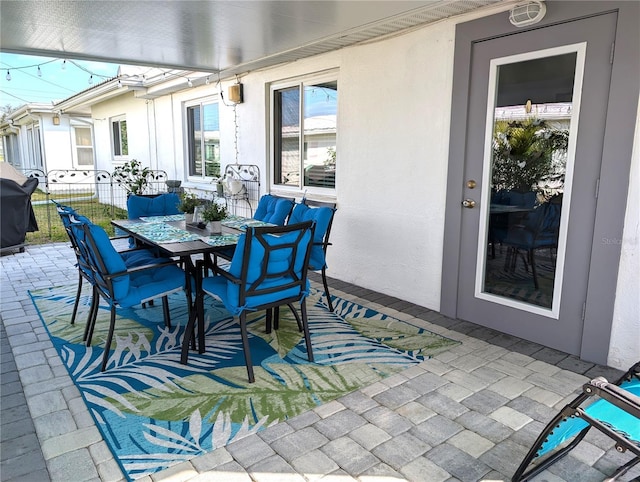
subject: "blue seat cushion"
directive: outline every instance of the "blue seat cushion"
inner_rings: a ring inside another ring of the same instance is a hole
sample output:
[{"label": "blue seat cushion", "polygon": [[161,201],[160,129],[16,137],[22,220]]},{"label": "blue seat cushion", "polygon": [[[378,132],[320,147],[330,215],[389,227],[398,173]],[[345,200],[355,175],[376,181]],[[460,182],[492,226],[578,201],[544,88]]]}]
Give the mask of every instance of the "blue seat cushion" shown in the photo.
[{"label": "blue seat cushion", "polygon": [[183,289],[185,284],[185,272],[177,266],[171,265],[143,271],[129,275],[130,280],[129,285],[129,290],[126,296],[116,299],[117,303],[122,307],[130,307],[146,301],[164,296]]},{"label": "blue seat cushion", "polygon": [[[203,279],[202,286],[204,291],[221,299],[226,308],[232,315],[236,316],[246,309],[253,309],[259,306],[296,296],[302,299],[310,289],[308,279],[304,291],[297,287],[290,288],[272,293],[247,297],[244,305],[240,307],[240,287],[221,276],[214,276]],[[264,247],[254,238],[251,245],[247,281],[248,287],[261,276],[261,263],[265,253]],[[269,273],[280,273],[288,267],[290,257],[293,252],[289,249],[280,249],[272,252],[267,269]],[[241,273],[246,235],[241,235],[228,272],[239,279]],[[302,239],[299,245],[294,262],[294,270],[297,276],[301,276],[304,268],[304,257],[306,248],[311,240],[309,234]],[[299,232],[292,232],[281,236],[265,236],[269,245],[289,244],[298,237]],[[275,287],[283,285],[292,281],[291,276],[284,276],[269,278],[259,285],[260,289]]]},{"label": "blue seat cushion", "polygon": [[292,208],[294,203],[289,199],[280,198],[267,194],[262,196],[254,214],[254,219],[277,225],[283,225]]},{"label": "blue seat cushion", "polygon": [[315,229],[309,264],[309,268],[313,270],[320,270],[326,267],[326,259],[323,247],[323,241],[334,213],[333,209],[326,207],[310,207],[304,204],[296,204],[290,217],[288,224],[298,223],[311,220],[315,222]]},{"label": "blue seat cushion", "polygon": [[154,197],[130,195],[127,200],[128,219],[136,219],[142,217],[172,215],[181,213],[178,207],[180,199],[177,193],[164,193]]},{"label": "blue seat cushion", "polygon": [[[113,246],[106,232],[101,226],[90,224],[89,229],[95,243],[97,249],[104,262],[107,274],[114,274],[124,272],[128,269],[123,259]],[[129,291],[129,275],[124,275],[113,279],[114,300],[118,300],[126,297]],[[97,259],[97,253],[94,253],[90,244],[88,243],[89,253],[95,259]]]}]

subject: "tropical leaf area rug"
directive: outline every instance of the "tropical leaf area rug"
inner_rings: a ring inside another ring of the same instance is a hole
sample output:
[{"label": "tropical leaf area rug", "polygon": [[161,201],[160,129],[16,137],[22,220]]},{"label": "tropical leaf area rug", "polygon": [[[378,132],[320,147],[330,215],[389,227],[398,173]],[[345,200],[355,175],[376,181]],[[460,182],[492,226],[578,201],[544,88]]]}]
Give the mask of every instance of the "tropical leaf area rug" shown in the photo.
[{"label": "tropical leaf area rug", "polygon": [[414,365],[459,343],[338,297],[334,299],[335,313],[329,312],[321,297],[322,292],[312,288],[307,304],[315,363],[308,362],[304,340],[289,309],[281,309],[279,329],[265,334],[265,312],[252,313],[249,322],[251,352],[255,368],[256,383],[248,383],[239,326],[217,299],[205,297],[206,352],[201,355],[191,350],[188,365],[179,364],[187,304],[184,294],[173,295],[169,300],[173,329],[164,326],[161,304],[118,311],[115,336],[107,370],[101,374],[100,365],[109,322],[109,308],[101,305],[91,348],[81,342],[90,299],[84,297],[75,325],[70,322],[76,286],[32,291],[31,296],[52,341],[125,475],[131,480],[162,470],[172,465],[203,454],[283,420],[293,417]]}]

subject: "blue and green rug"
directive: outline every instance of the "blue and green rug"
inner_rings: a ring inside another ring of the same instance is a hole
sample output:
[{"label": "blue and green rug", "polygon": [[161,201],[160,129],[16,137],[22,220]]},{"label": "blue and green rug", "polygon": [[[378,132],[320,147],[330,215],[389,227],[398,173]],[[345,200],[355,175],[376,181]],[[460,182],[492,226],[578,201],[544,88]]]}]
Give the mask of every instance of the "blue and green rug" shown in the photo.
[{"label": "blue and green rug", "polygon": [[125,475],[131,480],[153,473],[203,454],[276,423],[295,416],[403,370],[459,343],[339,297],[334,299],[335,313],[328,312],[319,290],[313,289],[307,303],[315,363],[308,363],[304,340],[289,309],[281,309],[280,329],[266,335],[264,313],[253,313],[249,324],[251,351],[255,368],[256,383],[248,383],[238,324],[217,300],[206,296],[206,352],[201,355],[191,351],[188,366],[179,363],[187,305],[183,294],[170,297],[172,329],[164,328],[161,303],[153,307],[119,310],[108,370],[101,374],[100,366],[109,318],[107,306],[101,306],[91,348],[84,347],[82,339],[89,300],[85,298],[75,325],[69,323],[75,295],[75,285],[30,292],[31,296],[52,341]]}]

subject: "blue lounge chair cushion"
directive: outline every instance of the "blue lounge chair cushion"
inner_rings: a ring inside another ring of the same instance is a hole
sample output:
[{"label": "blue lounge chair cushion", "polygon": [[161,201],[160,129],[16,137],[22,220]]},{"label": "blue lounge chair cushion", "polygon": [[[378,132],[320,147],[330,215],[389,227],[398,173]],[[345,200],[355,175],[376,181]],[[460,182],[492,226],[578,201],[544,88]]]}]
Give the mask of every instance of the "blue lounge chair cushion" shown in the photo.
[{"label": "blue lounge chair cushion", "polygon": [[304,204],[296,204],[289,220],[289,224],[298,223],[311,220],[315,222],[315,227],[313,244],[310,257],[309,268],[315,271],[326,267],[326,261],[325,252],[323,248],[323,241],[333,215],[333,210],[328,207],[310,207]]},{"label": "blue lounge chair cushion", "polygon": [[[621,409],[604,399],[599,399],[585,408],[585,412],[592,417],[603,422],[617,431],[625,434],[628,439],[634,441],[640,445],[640,424],[637,418],[631,414]],[[538,457],[542,456],[576,435],[589,425],[582,419],[577,417],[573,417],[561,421],[542,445],[537,454]],[[640,396],[640,380],[634,379],[621,383],[620,387],[636,396]]]},{"label": "blue lounge chair cushion", "polygon": [[[244,310],[291,297],[299,293],[299,288],[292,288],[273,293],[247,297],[244,305],[240,306],[239,295],[241,287],[221,276],[214,276],[203,279],[202,286],[204,291],[221,299],[226,308],[232,315],[237,316]],[[254,238],[252,242],[247,280],[248,287],[257,280],[261,273],[261,264],[265,251],[263,246]],[[267,269],[268,273],[278,273],[289,267],[287,260],[292,251],[283,249],[272,252]],[[242,266],[246,237],[243,233],[240,237],[228,272],[236,278],[240,278]],[[295,273],[300,276],[304,267],[304,259],[306,248],[311,240],[309,232],[302,240],[297,251],[294,266]],[[297,238],[299,232],[293,232],[280,236],[267,236],[269,246],[291,243]],[[258,286],[261,289],[279,286],[291,281],[291,276],[281,276],[267,279]],[[309,281],[307,280],[305,293],[309,292]]]},{"label": "blue lounge chair cushion", "polygon": [[181,212],[178,207],[180,199],[177,193],[165,193],[154,197],[150,197],[134,195],[130,195],[127,201],[128,219],[135,219],[148,216],[159,216],[179,214]]},{"label": "blue lounge chair cushion", "polygon": [[254,219],[277,225],[284,225],[286,219],[293,207],[293,202],[289,199],[280,198],[267,194],[262,196],[254,214]]}]

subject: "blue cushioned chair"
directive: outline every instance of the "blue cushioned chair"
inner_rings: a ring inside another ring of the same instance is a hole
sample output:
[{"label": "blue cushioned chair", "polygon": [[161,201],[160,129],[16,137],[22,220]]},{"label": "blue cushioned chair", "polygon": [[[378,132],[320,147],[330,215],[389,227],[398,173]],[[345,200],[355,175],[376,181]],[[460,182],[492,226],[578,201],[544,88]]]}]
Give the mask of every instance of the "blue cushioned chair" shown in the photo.
[{"label": "blue cushioned chair", "polygon": [[[92,224],[88,218],[79,214],[72,208],[53,200],[64,227],[70,241],[76,257],[79,274],[78,286],[70,323],[74,325],[82,290],[83,280],[87,280],[93,287],[94,282],[91,270],[87,262],[83,257],[82,246],[78,240],[78,236],[84,238],[82,229],[72,229],[73,225]],[[167,259],[157,258],[152,251],[145,249],[134,249],[119,253],[128,268],[167,261]]]},{"label": "blue cushioned chair", "polygon": [[330,245],[329,238],[333,220],[336,209],[336,204],[332,203],[310,200],[304,198],[301,204],[296,204],[289,218],[288,223],[292,224],[310,220],[315,223],[314,239],[309,262],[309,269],[313,271],[321,271],[323,284],[329,310],[333,312],[333,307],[326,276],[326,257],[327,247]]},{"label": "blue cushioned chair", "polygon": [[[159,216],[163,216],[181,214],[179,207],[180,201],[180,196],[176,193],[164,193],[157,195],[140,195],[130,194],[127,199],[128,219],[137,219],[142,217]],[[131,237],[129,243],[132,248],[136,245],[136,241]]]},{"label": "blue cushioned chair", "polygon": [[[203,297],[206,294],[219,298],[230,313],[239,320],[249,382],[255,381],[249,345],[246,316],[248,311],[266,310],[283,305],[289,306],[296,318],[300,330],[304,332],[309,361],[314,362],[307,319],[307,314],[305,301],[309,291],[309,283],[307,277],[307,268],[313,240],[313,223],[309,221],[303,223],[272,227],[250,227],[240,238],[235,252],[228,270],[213,264],[213,276],[202,278],[205,261],[198,261],[198,278],[196,282],[199,287],[196,299],[196,309],[190,318],[184,338],[182,350],[182,364],[187,362],[189,344],[193,336],[196,318],[198,322],[198,332],[200,351],[204,350],[204,328]],[[292,304],[300,302],[301,319]]]},{"label": "blue cushioned chair", "polygon": [[[112,245],[108,236],[102,227],[91,224],[83,224],[82,229],[85,238],[79,240],[83,250],[87,255],[87,260],[91,270],[94,281],[94,306],[97,313],[97,299],[100,295],[109,304],[111,313],[109,330],[105,346],[101,370],[106,369],[108,359],[116,321],[116,308],[120,307],[125,308],[137,305],[158,297],[162,298],[165,325],[170,326],[168,295],[183,290],[185,285],[185,272],[175,265],[179,262],[170,260],[163,263],[128,268],[120,255]],[[97,316],[93,316],[86,332],[86,345],[90,346],[93,331]]]},{"label": "blue cushioned chair", "polygon": [[176,193],[165,193],[155,196],[150,196],[130,195],[127,200],[128,219],[136,219],[142,217],[171,215],[180,214],[181,212],[178,207],[180,203],[180,196]]},{"label": "blue cushioned chair", "polygon": [[254,214],[253,218],[265,222],[281,226],[284,225],[295,204],[295,200],[294,199],[265,194],[260,198],[259,203]]},{"label": "blue cushioned chair", "polygon": [[529,480],[550,466],[579,444],[593,426],[614,441],[618,452],[630,451],[636,456],[620,467],[608,480],[614,480],[624,474],[632,467],[640,462],[640,362],[636,362],[616,383],[608,383],[606,379],[599,377],[583,385],[583,393],[568,404],[548,424],[535,442],[514,474],[512,481],[517,482]]}]

